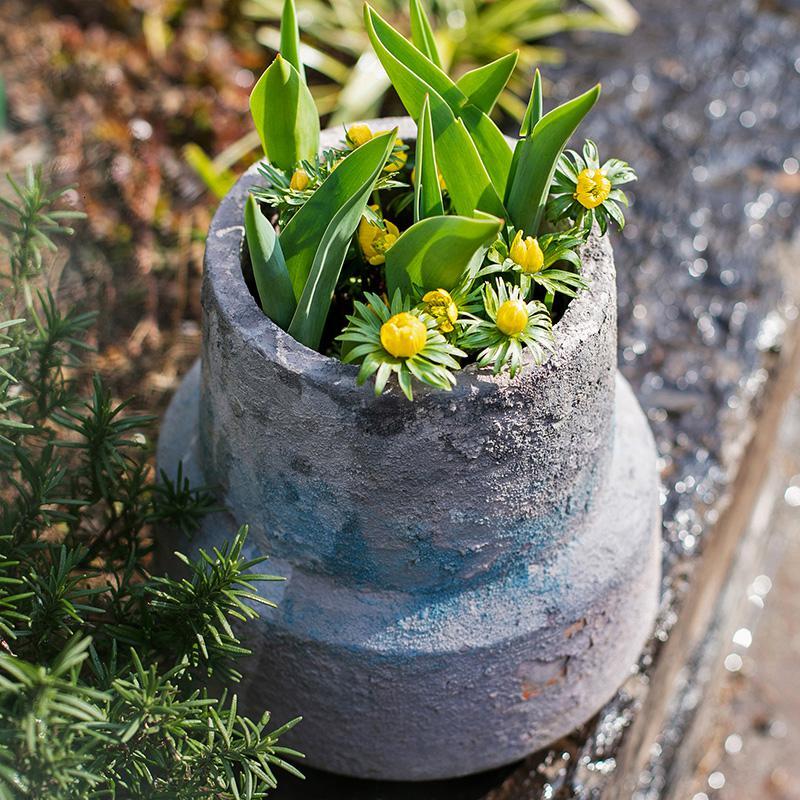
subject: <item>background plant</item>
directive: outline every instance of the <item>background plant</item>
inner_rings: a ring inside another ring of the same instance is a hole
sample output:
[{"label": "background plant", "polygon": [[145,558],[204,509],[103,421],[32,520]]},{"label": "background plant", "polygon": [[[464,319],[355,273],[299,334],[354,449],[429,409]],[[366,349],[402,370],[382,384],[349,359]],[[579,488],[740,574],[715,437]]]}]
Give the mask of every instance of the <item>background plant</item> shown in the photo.
[{"label": "background plant", "polygon": [[185,561],[187,577],[180,580],[147,572],[154,526],[174,525],[191,532],[214,503],[210,494],[181,478],[154,482],[146,458],[149,417],[133,415],[127,402],[117,402],[97,376],[84,395],[78,368],[93,314],[62,310],[47,289],[37,287],[45,260],[42,256],[63,233],[65,214],[54,209],[60,193],[47,192],[39,173],[30,172],[24,185],[15,185],[16,199],[3,203],[2,229],[6,237],[0,342],[0,709],[0,797],[60,800],[99,798],[261,798],[275,783],[275,766],[297,772],[284,758],[298,755],[278,744],[281,734],[294,723],[275,728],[267,715],[255,720],[238,713],[236,697],[227,690],[217,694],[205,689],[209,676],[227,685],[239,679],[237,664],[248,652],[234,626],[256,617],[257,583],[275,578],[255,572],[261,560],[244,555],[246,529],[218,551]]}]

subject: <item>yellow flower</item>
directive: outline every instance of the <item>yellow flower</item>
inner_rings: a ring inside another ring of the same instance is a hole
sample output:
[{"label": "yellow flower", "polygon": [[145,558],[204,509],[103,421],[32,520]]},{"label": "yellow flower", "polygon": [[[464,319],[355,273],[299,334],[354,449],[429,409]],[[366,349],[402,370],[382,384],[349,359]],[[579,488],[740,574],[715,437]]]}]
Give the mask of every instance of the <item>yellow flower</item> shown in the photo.
[{"label": "yellow flower", "polygon": [[449,333],[454,330],[454,326],[458,318],[458,309],[449,292],[443,289],[437,289],[426,293],[422,299],[426,306],[428,313],[436,319],[438,327],[443,333]]},{"label": "yellow flower", "polygon": [[418,354],[425,346],[427,339],[427,330],[425,324],[417,317],[407,312],[402,312],[392,316],[389,320],[382,325],[380,331],[381,346],[393,356],[397,358],[407,358]]},{"label": "yellow flower", "polygon": [[586,168],[579,173],[574,198],[587,209],[593,209],[600,205],[608,198],[612,188],[610,180],[604,175],[600,169],[592,169]]},{"label": "yellow flower", "polygon": [[358,123],[353,125],[347,130],[346,137],[346,141],[352,148],[356,148],[369,141],[373,138],[373,134],[369,126],[363,123]]},{"label": "yellow flower", "polygon": [[299,168],[293,172],[290,182],[290,189],[297,191],[302,191],[306,189],[310,182],[310,177],[304,169]]},{"label": "yellow flower", "polygon": [[[441,190],[444,191],[446,190],[446,185],[443,177],[441,171],[437,171],[439,184]],[[416,185],[416,170],[414,167],[411,172],[411,180],[412,184]]]},{"label": "yellow flower", "polygon": [[543,268],[544,262],[544,255],[537,239],[529,236],[523,240],[522,235],[522,231],[517,231],[512,243],[510,250],[510,256],[512,260],[522,268],[523,272],[531,274],[539,272]]},{"label": "yellow flower", "polygon": [[[408,155],[406,150],[394,150],[390,156],[384,169],[385,172],[397,172],[406,164]],[[402,139],[398,137],[395,141],[395,148],[403,147],[404,143]],[[386,131],[382,131],[379,133],[383,133]]]},{"label": "yellow flower", "polygon": [[[372,265],[376,266],[385,263],[385,254],[397,240],[399,236],[399,231],[396,225],[388,220],[384,220],[385,230],[378,225],[362,217],[359,224],[357,236],[360,247],[365,259]],[[379,211],[379,205],[373,205],[369,207],[375,212]]]},{"label": "yellow flower", "polygon": [[496,326],[503,333],[508,336],[513,336],[524,331],[528,323],[529,317],[526,303],[520,299],[511,299],[506,301],[499,307],[496,318]]}]

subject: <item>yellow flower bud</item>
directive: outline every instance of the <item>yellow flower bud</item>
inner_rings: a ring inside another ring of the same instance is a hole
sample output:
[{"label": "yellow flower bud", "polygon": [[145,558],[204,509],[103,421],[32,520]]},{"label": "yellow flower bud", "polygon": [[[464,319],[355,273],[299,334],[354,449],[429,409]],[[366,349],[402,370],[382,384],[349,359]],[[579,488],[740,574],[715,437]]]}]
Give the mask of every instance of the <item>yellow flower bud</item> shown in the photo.
[{"label": "yellow flower bud", "polygon": [[504,302],[498,310],[496,318],[496,326],[500,331],[508,336],[512,336],[521,333],[527,326],[529,317],[526,303],[520,299],[511,299]]},{"label": "yellow flower bud", "polygon": [[522,235],[522,231],[517,231],[510,249],[510,256],[512,260],[522,268],[523,272],[531,274],[539,272],[543,268],[544,262],[544,255],[538,242],[535,238],[528,236],[523,240]]},{"label": "yellow flower bud", "polygon": [[[388,220],[384,220],[385,230],[363,217],[359,224],[357,235],[358,242],[365,259],[372,265],[376,266],[385,263],[385,254],[397,240],[400,234],[396,225]],[[373,205],[369,207],[375,212],[379,212],[379,205]]]},{"label": "yellow flower bud", "polygon": [[[447,188],[443,177],[441,171],[437,171],[439,185],[441,190],[445,192],[446,188]],[[412,167],[411,176],[411,181],[412,185],[416,185],[416,169]]]},{"label": "yellow flower bud", "polygon": [[[408,156],[407,151],[403,150],[394,150],[390,156],[384,169],[385,172],[397,172],[406,164]],[[405,144],[402,139],[398,137],[395,141],[395,148],[401,147]],[[388,132],[386,131],[379,131],[378,134]]]},{"label": "yellow flower bud", "polygon": [[381,326],[380,333],[381,344],[388,353],[397,358],[407,358],[418,354],[425,346],[427,339],[427,330],[425,324],[417,317],[407,312],[402,312],[392,316],[388,321]]},{"label": "yellow flower bud", "polygon": [[449,293],[443,289],[437,289],[426,293],[422,299],[426,306],[428,313],[436,319],[438,328],[444,333],[448,333],[454,331],[454,326],[458,318],[458,308]]},{"label": "yellow flower bud", "polygon": [[290,189],[297,191],[302,191],[306,189],[310,182],[310,178],[307,172],[303,168],[299,168],[293,172],[290,182]]},{"label": "yellow flower bud", "polygon": [[610,180],[604,175],[600,169],[592,169],[586,168],[579,173],[574,198],[587,209],[593,209],[600,205],[608,198],[612,188]]},{"label": "yellow flower bud", "polygon": [[358,123],[353,125],[347,130],[346,139],[347,142],[351,147],[356,148],[369,141],[373,138],[373,134],[369,126],[363,123]]}]

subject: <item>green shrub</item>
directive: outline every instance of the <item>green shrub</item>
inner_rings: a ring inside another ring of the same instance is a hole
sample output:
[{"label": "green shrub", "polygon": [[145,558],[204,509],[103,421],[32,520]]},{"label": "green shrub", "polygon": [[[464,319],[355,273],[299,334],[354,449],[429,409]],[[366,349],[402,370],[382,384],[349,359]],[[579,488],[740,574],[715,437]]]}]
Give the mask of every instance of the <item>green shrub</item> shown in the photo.
[{"label": "green shrub", "polygon": [[300,756],[279,744],[280,736],[298,720],[272,728],[268,713],[257,720],[238,714],[236,696],[226,689],[217,695],[206,688],[210,676],[225,687],[239,680],[238,662],[249,653],[232,626],[257,617],[257,583],[278,579],[252,571],[263,561],[243,556],[244,527],[227,546],[192,561],[182,556],[188,576],[179,580],[147,572],[154,527],[175,525],[190,534],[215,503],[209,492],[191,487],[182,476],[153,482],[146,458],[149,417],[130,414],[127,402],[118,403],[96,375],[85,398],[80,391],[80,358],[93,314],[61,310],[50,292],[37,290],[44,258],[58,236],[71,232],[63,223],[78,213],[53,210],[61,193],[46,192],[40,173],[29,172],[25,184],[10,183],[14,199],[3,199],[0,226],[6,240],[0,335],[0,764],[0,799],[81,800],[92,798],[196,799],[201,798],[261,798],[275,785],[275,766],[299,774],[285,759]]}]

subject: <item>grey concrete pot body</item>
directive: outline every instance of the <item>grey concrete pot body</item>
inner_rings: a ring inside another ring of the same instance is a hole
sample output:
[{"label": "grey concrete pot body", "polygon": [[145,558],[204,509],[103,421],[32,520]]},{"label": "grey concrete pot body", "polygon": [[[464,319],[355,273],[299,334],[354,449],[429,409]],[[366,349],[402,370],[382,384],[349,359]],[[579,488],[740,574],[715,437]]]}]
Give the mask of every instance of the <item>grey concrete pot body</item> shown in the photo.
[{"label": "grey concrete pot body", "polygon": [[[269,707],[276,722],[304,715],[291,740],[314,766],[354,776],[417,780],[457,776],[512,762],[563,735],[595,714],[628,675],[655,619],[660,572],[660,518],[654,442],[630,388],[616,371],[616,299],[613,257],[608,239],[591,239],[582,253],[589,289],[573,300],[556,326],[557,352],[541,367],[530,368],[516,381],[467,368],[450,394],[417,388],[411,404],[395,388],[381,398],[355,383],[356,369],[302,347],[263,315],[246,286],[242,271],[243,206],[248,190],[259,179],[250,171],[221,203],[208,235],[203,293],[204,322],[201,365],[189,374],[167,412],[159,448],[159,465],[173,473],[180,459],[193,479],[217,486],[230,513],[209,518],[195,543],[210,548],[243,522],[251,525],[250,552],[270,554],[269,570],[287,579],[266,592],[278,605],[257,624],[242,689],[245,705],[253,713]],[[324,133],[323,144],[331,145],[342,136],[339,130]],[[405,119],[400,134],[413,139],[415,127]],[[373,129],[387,129],[398,120],[372,122]],[[170,551],[181,545],[173,539],[161,543]]]}]

